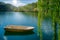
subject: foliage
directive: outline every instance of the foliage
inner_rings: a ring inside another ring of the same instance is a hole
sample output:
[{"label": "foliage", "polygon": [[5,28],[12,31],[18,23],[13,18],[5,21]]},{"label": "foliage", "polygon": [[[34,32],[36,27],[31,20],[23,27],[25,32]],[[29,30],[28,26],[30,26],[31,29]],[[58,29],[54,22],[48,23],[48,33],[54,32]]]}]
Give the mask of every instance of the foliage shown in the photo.
[{"label": "foliage", "polygon": [[[57,26],[56,25],[57,25],[57,23],[60,24],[60,12],[59,11],[60,11],[60,1],[59,0],[38,0],[38,7],[39,8],[38,11],[39,11],[38,16],[39,19],[38,22],[40,22],[41,19],[41,17],[42,19],[46,17],[51,17],[53,26],[52,28],[54,28],[53,30],[54,30],[54,40],[56,40],[56,38],[57,36],[56,35],[57,35],[56,30],[57,30]],[[58,31],[58,40],[60,40],[60,38],[59,38],[60,35],[59,34],[60,32]],[[40,16],[39,16],[40,15]],[[60,27],[60,26],[59,26]],[[59,30],[59,29],[58,30]]]},{"label": "foliage", "polygon": [[28,4],[24,6],[22,6],[16,7],[10,4],[7,4],[3,2],[0,2],[0,11],[10,11],[19,12],[23,12],[21,11],[25,12],[32,11],[30,12],[36,11],[37,13],[37,3]]},{"label": "foliage", "polygon": [[12,6],[14,5],[8,4],[3,3],[5,2],[0,2],[0,12],[3,11],[15,11],[13,10],[17,7]]},{"label": "foliage", "polygon": [[18,7],[19,11],[24,11],[25,12],[32,11],[30,12],[35,11],[37,11],[37,3],[31,3],[33,4],[28,4],[24,6]]}]

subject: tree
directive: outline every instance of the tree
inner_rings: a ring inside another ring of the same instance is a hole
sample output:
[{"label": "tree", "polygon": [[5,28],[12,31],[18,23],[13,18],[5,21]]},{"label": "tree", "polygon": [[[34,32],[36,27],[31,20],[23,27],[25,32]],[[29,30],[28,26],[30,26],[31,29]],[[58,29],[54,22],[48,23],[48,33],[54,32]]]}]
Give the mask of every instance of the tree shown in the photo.
[{"label": "tree", "polygon": [[[60,11],[59,13],[60,9],[60,1],[58,0],[38,0],[38,6],[39,10],[38,17],[38,24],[39,26],[37,27],[40,27],[40,23],[39,23],[41,19],[40,18],[42,15],[42,18],[47,17],[51,17],[53,22],[52,23],[53,25],[52,29],[53,27],[54,33],[54,38],[52,39],[57,40],[57,23],[60,23],[60,18],[59,20],[60,16]],[[60,40],[60,38],[58,38],[59,40]],[[44,14],[44,15],[43,16],[43,14]],[[58,30],[58,32],[59,32],[59,31]],[[58,34],[58,36],[59,36],[59,35]]]}]

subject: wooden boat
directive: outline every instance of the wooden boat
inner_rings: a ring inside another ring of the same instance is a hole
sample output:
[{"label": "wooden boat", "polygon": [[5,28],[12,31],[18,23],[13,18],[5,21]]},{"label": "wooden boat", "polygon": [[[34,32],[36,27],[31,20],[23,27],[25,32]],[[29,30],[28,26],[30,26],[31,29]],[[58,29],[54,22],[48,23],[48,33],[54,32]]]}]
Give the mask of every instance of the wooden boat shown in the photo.
[{"label": "wooden boat", "polygon": [[9,25],[11,26],[7,26],[4,28],[6,31],[15,32],[24,32],[31,31],[35,28],[34,27],[26,26],[19,26]]}]

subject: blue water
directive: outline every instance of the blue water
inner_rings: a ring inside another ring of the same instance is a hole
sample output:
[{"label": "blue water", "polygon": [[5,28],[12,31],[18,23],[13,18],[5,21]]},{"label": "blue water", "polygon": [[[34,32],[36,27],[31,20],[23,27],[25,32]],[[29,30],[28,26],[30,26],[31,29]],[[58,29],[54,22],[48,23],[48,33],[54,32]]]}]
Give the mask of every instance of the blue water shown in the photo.
[{"label": "blue water", "polygon": [[[0,40],[40,40],[39,36],[37,36],[37,17],[34,15],[28,14],[30,13],[18,12],[0,12]],[[14,25],[27,26],[32,26],[36,28],[33,30],[34,33],[26,35],[28,34],[21,35],[19,34],[13,35],[16,33],[11,33],[9,34],[8,32],[8,35],[5,35],[6,31],[5,33],[4,27],[8,26],[6,25]],[[43,40],[52,40],[53,34],[52,27],[51,26],[51,22],[49,18],[49,20],[45,19],[42,23],[42,30],[41,28],[43,36]],[[33,12],[32,14],[34,14]],[[12,34],[12,35],[11,36],[11,34]]]},{"label": "blue water", "polygon": [[[37,26],[37,20],[36,22],[37,18],[34,17],[25,13],[21,12],[0,12],[0,40],[39,40],[39,37],[37,35],[37,28],[36,30]],[[36,28],[33,30],[35,32],[33,34],[25,35],[6,35],[8,36],[4,35],[5,32],[4,27],[8,26],[6,25],[14,25],[27,26],[32,26]]]},{"label": "blue water", "polygon": [[52,22],[51,18],[45,18],[42,23],[42,29],[41,27],[43,38],[43,40],[53,40],[53,34],[54,36],[53,31]]}]

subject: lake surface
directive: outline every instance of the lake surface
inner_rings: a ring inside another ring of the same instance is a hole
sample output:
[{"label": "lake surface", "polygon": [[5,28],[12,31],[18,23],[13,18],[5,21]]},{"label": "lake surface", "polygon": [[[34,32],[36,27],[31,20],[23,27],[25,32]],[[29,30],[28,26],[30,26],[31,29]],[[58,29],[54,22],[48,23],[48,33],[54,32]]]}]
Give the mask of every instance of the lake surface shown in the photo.
[{"label": "lake surface", "polygon": [[[0,12],[0,40],[40,40],[39,36],[37,36],[37,18],[35,14],[36,13],[31,13],[17,12]],[[35,28],[32,33],[30,33],[22,35],[18,33],[7,33],[7,35],[5,35],[6,33],[4,29],[4,27],[8,26],[6,25],[14,25],[27,26],[31,26],[35,27]],[[42,24],[42,28],[41,28],[43,36],[43,40],[52,40],[53,35],[53,31],[51,25],[51,19],[47,18],[43,20]],[[33,14],[34,14],[34,15],[33,16]]]}]

